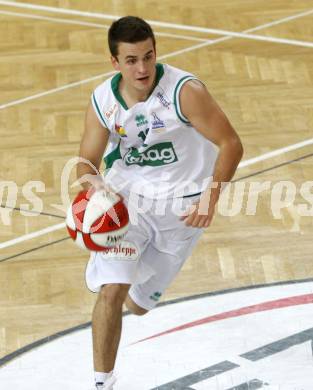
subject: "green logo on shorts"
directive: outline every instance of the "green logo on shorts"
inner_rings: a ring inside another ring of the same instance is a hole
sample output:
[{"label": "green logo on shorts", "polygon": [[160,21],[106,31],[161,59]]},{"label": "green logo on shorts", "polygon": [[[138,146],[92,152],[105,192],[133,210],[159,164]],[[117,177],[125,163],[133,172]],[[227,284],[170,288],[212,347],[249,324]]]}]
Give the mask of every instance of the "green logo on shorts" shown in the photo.
[{"label": "green logo on shorts", "polygon": [[162,294],[163,293],[158,292],[154,292],[156,293],[152,293],[154,294],[150,296],[150,299],[156,301],[158,301],[160,298]]},{"label": "green logo on shorts", "polygon": [[139,152],[138,149],[134,148],[129,149],[129,150],[123,158],[127,166],[131,165],[136,164],[140,166],[158,166],[167,165],[172,163],[178,161],[172,142],[164,142],[162,143],[156,144],[148,148],[142,152]]}]

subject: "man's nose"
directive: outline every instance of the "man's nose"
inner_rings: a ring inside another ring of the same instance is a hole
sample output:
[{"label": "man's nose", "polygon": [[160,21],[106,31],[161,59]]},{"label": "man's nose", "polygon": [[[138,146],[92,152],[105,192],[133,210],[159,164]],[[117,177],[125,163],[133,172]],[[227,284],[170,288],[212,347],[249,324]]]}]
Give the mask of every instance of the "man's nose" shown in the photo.
[{"label": "man's nose", "polygon": [[138,70],[141,74],[145,74],[147,70],[147,67],[144,61],[138,61]]}]

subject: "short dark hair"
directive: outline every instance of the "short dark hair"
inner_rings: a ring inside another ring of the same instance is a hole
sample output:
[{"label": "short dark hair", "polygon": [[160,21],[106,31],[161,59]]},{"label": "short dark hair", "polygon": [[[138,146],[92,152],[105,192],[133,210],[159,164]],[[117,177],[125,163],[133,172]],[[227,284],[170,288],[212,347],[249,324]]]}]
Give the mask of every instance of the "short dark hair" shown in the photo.
[{"label": "short dark hair", "polygon": [[113,57],[117,57],[118,53],[118,44],[122,42],[130,43],[134,43],[143,41],[149,38],[152,38],[154,49],[155,47],[155,39],[153,31],[151,27],[147,22],[140,18],[135,16],[127,16],[119,19],[113,22],[108,32],[108,41],[110,52]]}]

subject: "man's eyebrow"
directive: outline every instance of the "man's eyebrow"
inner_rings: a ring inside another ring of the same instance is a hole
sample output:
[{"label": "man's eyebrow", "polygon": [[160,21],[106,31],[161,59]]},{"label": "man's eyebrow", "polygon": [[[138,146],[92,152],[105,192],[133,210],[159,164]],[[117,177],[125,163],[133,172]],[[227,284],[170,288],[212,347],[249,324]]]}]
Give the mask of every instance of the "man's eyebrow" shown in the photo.
[{"label": "man's eyebrow", "polygon": [[[124,58],[126,59],[130,59],[137,58],[137,56],[129,55]],[[153,52],[152,48],[151,50],[144,54],[144,56],[147,56],[149,54],[153,53]]]}]

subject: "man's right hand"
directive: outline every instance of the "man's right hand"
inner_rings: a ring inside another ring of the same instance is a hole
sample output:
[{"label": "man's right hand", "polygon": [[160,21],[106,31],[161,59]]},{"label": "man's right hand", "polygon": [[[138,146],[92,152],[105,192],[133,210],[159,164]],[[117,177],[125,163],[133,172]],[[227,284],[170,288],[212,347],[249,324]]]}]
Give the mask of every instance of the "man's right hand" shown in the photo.
[{"label": "man's right hand", "polygon": [[88,191],[91,189],[93,189],[97,191],[114,192],[115,192],[105,181],[104,177],[100,174],[93,174],[87,173],[82,176],[76,180],[76,182],[71,186],[75,186],[79,184],[83,187],[83,189]]}]

